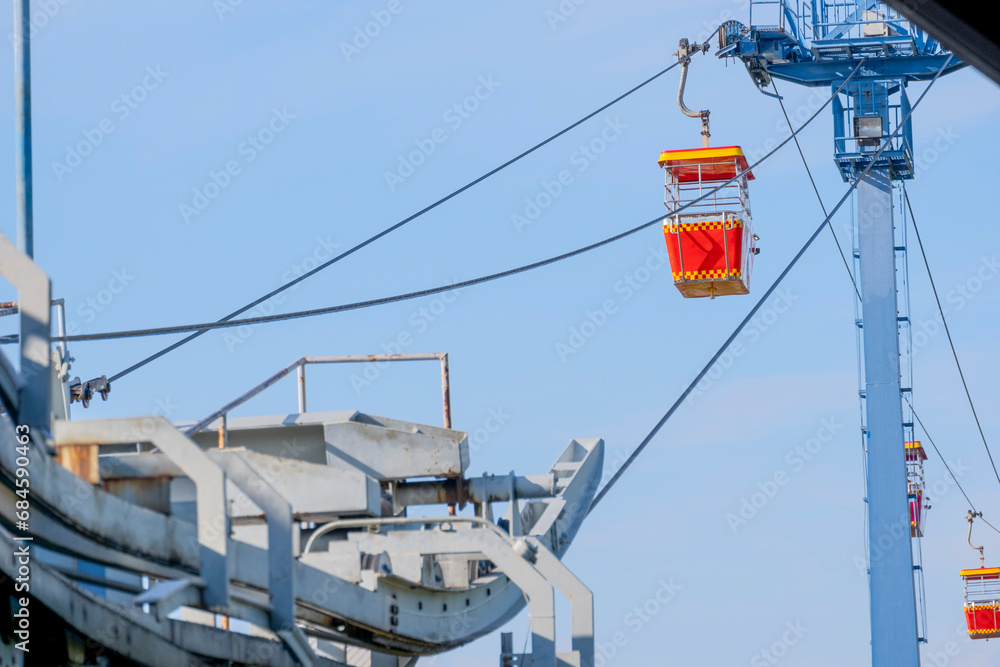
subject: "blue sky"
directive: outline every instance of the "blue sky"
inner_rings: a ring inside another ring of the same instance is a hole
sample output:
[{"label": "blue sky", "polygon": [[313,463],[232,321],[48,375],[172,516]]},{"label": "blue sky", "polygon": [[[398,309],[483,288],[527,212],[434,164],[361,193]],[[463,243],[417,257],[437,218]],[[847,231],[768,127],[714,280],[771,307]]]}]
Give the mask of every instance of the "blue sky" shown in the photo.
[{"label": "blue sky", "polygon": [[[616,96],[670,63],[679,37],[695,38],[724,18],[746,18],[745,3],[722,0],[697,3],[587,0],[556,22],[557,2],[439,4],[406,0],[340,3],[184,0],[164,4],[37,1],[33,64],[36,255],[79,333],[215,320],[313,265],[432,202]],[[865,664],[868,660],[867,582],[855,561],[865,553],[852,289],[826,231],[784,283],[779,309],[768,306],[741,341],[746,349],[682,408],[583,528],[566,561],[596,594],[598,642],[609,664],[771,664],[760,652],[789,637],[780,665]],[[663,250],[662,233],[655,227],[608,247],[550,267],[457,293],[449,304],[431,299],[235,332],[213,332],[114,384],[110,400],[74,414],[81,419],[164,412],[174,420],[199,419],[301,355],[381,353],[404,333],[413,341],[404,351],[450,352],[455,426],[473,433],[497,410],[506,416],[502,428],[477,444],[471,471],[542,473],[571,437],[605,437],[609,470],[636,445],[751,306],[753,297],[684,301],[663,269],[630,293],[615,287]],[[674,72],[507,170],[289,292],[277,310],[296,310],[384,296],[482,275],[564,252],[645,222],[663,213],[659,150],[699,146],[698,124],[677,111]],[[994,354],[1000,292],[994,264],[998,245],[989,194],[998,180],[997,85],[968,69],[940,80],[914,116],[914,137],[922,168],[909,191],[987,438],[1000,442],[993,389],[1000,367]],[[926,468],[932,503],[923,547],[931,638],[923,656],[963,667],[1000,664],[996,646],[963,641],[959,570],[977,562],[965,542],[964,501],[933,454]],[[941,332],[929,336],[916,352],[915,404],[966,490],[989,519],[1000,519],[998,492]],[[758,167],[751,194],[760,247],[751,288],[761,294],[822,218],[793,145]],[[712,110],[713,143],[757,153],[787,132],[776,100],[758,94],[741,66],[702,56],[691,65],[688,105]],[[311,373],[310,408],[358,410],[435,424],[441,421],[436,367],[418,364],[390,368],[361,383],[363,368],[321,368]],[[175,339],[166,337],[73,345],[74,373],[84,379],[121,370]],[[831,118],[825,111],[800,137],[828,207],[846,190],[832,162]],[[491,637],[428,663],[441,667],[496,664],[500,639]],[[746,525],[732,529],[726,517],[781,471],[788,479]],[[576,353],[561,358],[557,348],[610,298],[615,310]],[[913,255],[911,303],[917,326],[936,313],[922,264]],[[294,387],[286,382],[244,407],[243,414],[294,411]],[[512,220],[564,170],[573,177],[528,226]],[[784,85],[789,112],[802,119],[825,94]],[[807,462],[788,455],[826,427],[835,434]],[[0,202],[13,213],[13,158],[0,163]],[[636,614],[665,584],[673,585],[674,597],[654,614]],[[1000,535],[979,532],[989,561],[1000,560]],[[354,40],[374,13],[386,23],[368,42]],[[591,159],[580,150],[604,132],[607,150]],[[411,172],[399,164],[422,146],[427,154]],[[13,155],[13,132],[0,134],[0,154]],[[527,623],[524,615],[510,624],[519,646]],[[842,239],[850,218],[846,210],[834,220]],[[12,96],[11,61],[0,80]],[[568,642],[568,608],[564,606],[560,634]],[[0,117],[12,129],[12,103]],[[14,237],[12,214],[0,230]]]}]

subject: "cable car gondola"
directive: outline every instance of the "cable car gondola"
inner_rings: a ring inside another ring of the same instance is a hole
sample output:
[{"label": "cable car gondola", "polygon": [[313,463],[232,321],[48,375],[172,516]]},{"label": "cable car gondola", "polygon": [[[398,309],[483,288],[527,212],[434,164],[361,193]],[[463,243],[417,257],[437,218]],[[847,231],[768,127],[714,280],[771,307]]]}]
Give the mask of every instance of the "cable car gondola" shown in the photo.
[{"label": "cable car gondola", "polygon": [[[684,61],[682,67],[677,104],[684,115],[702,120],[702,148],[662,151],[658,163],[665,171],[665,202],[668,212],[663,227],[674,283],[685,298],[714,297],[720,295],[748,294],[753,258],[759,251],[754,245],[758,237],[753,233],[749,202],[748,181],[754,179],[740,146],[709,147],[709,110],[693,111],[684,106],[683,95],[689,61]],[[678,58],[685,58],[705,47],[692,46],[684,39],[677,54]]]},{"label": "cable car gondola", "polygon": [[923,537],[923,529],[925,510],[930,509],[929,499],[924,492],[925,488],[923,462],[927,460],[927,455],[920,441],[908,441],[904,443],[906,456],[907,491],[910,510],[911,537]]},{"label": "cable car gondola", "polygon": [[980,568],[963,570],[959,573],[964,582],[965,594],[965,604],[964,609],[969,636],[973,639],[986,639],[1000,637],[1000,568],[985,568],[982,546],[976,547],[971,544],[972,523],[975,517],[983,514],[969,510],[967,518],[969,523],[969,546],[980,552]]}]

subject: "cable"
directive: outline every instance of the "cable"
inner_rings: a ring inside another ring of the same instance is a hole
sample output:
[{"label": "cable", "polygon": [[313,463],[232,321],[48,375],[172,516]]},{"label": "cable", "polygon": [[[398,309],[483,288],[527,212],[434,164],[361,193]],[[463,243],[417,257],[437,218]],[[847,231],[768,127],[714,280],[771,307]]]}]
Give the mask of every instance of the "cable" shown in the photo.
[{"label": "cable", "polygon": [[[834,208],[824,219],[809,238],[747,315],[673,404],[654,426],[602,489],[598,492],[590,506],[588,514],[593,511],[662,427],[669,419],[749,322],[790,271],[851,194],[868,174],[892,140],[896,136],[954,57],[950,55],[944,64],[908,111],[899,122],[896,129],[881,145],[871,158],[860,176],[855,179]],[[846,80],[834,94],[836,96],[847,82]]]},{"label": "cable", "polygon": [[[796,136],[795,143],[803,164],[824,215],[828,214],[826,208],[799,141]],[[840,255],[856,292],[858,299],[862,301],[862,298],[855,279],[833,226],[829,224],[829,229],[832,235]],[[771,82],[777,96],[777,99],[790,130],[793,128],[792,124],[783,103],[783,99],[778,92],[776,84],[776,80],[772,77]]]},{"label": "cable", "polygon": [[813,233],[755,305],[693,380],[630,455],[593,500],[589,511],[592,512],[603,498],[617,482],[661,428],[669,419],[749,322],[786,276],[828,223],[832,215],[836,213],[860,181],[856,180],[837,204],[832,213],[827,215]]},{"label": "cable", "polygon": [[913,214],[913,210],[904,185],[903,191],[912,224],[925,265],[927,273],[949,343],[958,372],[981,438],[998,482],[1000,484],[1000,477],[986,438],[960,363],[958,358],[957,353],[936,287],[917,225]]},{"label": "cable", "polygon": [[938,455],[942,462],[968,503],[971,509],[975,512],[976,508],[948,464],[945,458],[940,451],[920,418],[916,412],[908,398],[903,397],[909,405],[913,414],[928,440]]},{"label": "cable", "polygon": [[[52,341],[82,342],[169,334],[253,325],[297,319],[382,305],[433,295],[484,283],[543,267],[590,251],[624,238],[662,221],[663,216],[659,216],[647,222],[617,235],[557,256],[500,272],[439,287],[370,300],[309,310],[234,320],[153,328],[91,334],[84,334],[61,337],[51,337]],[[18,342],[18,336],[13,335],[0,338],[0,343]]]},{"label": "cable", "polygon": [[[930,435],[926,427],[913,407],[908,398],[904,397],[911,409],[917,421],[934,450],[937,454],[969,505],[973,512],[979,513],[975,506],[960,483],[941,452]],[[999,534],[999,530],[980,516],[980,519],[987,525]]]},{"label": "cable", "polygon": [[[337,256],[310,270],[224,317],[216,323],[226,322],[345,258],[437,207],[546,145],[627,97],[665,74],[682,63],[690,60],[692,54],[679,60],[565,128],[463,186],[413,214],[394,224]],[[205,327],[180,340],[110,377],[107,382],[115,381],[209,331],[211,327]]]},{"label": "cable", "polygon": [[[427,296],[484,283],[546,266],[596,249],[627,237],[662,221],[663,215],[626,231],[597,242],[557,256],[500,272],[440,287],[421,290],[394,296],[336,306],[236,320],[222,320],[212,323],[202,323],[104,333],[75,335],[62,337],[51,337],[53,341],[79,342],[158,335],[253,325],[308,317],[376,306]],[[822,106],[788,137],[742,172],[694,200],[674,210],[670,214],[677,214],[711,196],[758,166],[795,138],[832,100],[855,74],[862,63],[860,63],[851,74]],[[16,342],[19,338],[15,335],[1,338],[0,343]]]}]

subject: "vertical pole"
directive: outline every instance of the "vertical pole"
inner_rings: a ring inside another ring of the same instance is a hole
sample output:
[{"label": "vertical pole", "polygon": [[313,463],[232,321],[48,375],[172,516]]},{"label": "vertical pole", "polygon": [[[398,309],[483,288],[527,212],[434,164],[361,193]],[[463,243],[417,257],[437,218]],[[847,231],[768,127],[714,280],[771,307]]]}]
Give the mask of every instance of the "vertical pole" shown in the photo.
[{"label": "vertical pole", "polygon": [[15,73],[15,122],[17,138],[16,159],[17,235],[18,248],[33,259],[32,158],[31,137],[30,34],[30,0],[14,0],[14,51]]},{"label": "vertical pole", "polygon": [[[63,338],[67,335],[66,326],[65,302],[62,298],[56,301],[57,325],[57,335]],[[64,358],[68,356],[67,345],[66,341],[60,341],[58,346]]]},{"label": "vertical pole", "polygon": [[298,411],[301,415],[307,411],[306,392],[305,361],[302,361],[297,368],[298,390]]},{"label": "vertical pole", "polygon": [[509,632],[501,633],[501,667],[513,667],[513,635]]},{"label": "vertical pole", "polygon": [[[63,414],[65,419],[70,419],[71,405],[69,383],[61,373],[62,367],[69,368],[70,363],[66,341],[61,341],[58,346],[59,352],[58,356],[61,367],[56,369],[55,377],[58,381],[58,388],[62,399],[59,414]],[[59,299],[55,301],[57,317],[57,334],[64,339],[67,333],[66,326],[65,299]],[[55,393],[50,399],[55,402]],[[53,409],[53,414],[57,414],[57,410]]]},{"label": "vertical pole", "polygon": [[901,400],[893,222],[891,193],[892,185],[886,169],[873,168],[858,186],[859,240],[863,325],[867,431],[868,491],[872,657],[872,667],[919,667],[916,610],[907,495]]},{"label": "vertical pole", "polygon": [[450,393],[450,383],[448,354],[444,353],[440,358],[442,383],[443,416],[444,428],[452,428]]}]

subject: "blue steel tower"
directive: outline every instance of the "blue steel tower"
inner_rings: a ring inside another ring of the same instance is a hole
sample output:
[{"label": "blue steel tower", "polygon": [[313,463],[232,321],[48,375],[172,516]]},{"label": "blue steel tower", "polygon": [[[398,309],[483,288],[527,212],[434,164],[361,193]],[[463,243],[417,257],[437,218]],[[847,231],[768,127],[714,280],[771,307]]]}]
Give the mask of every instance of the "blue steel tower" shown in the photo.
[{"label": "blue steel tower", "polygon": [[[828,86],[834,91],[848,81],[833,102],[834,157],[844,181],[857,181],[854,255],[857,287],[861,295],[858,322],[863,350],[860,355],[863,432],[866,461],[872,653],[873,667],[918,667],[922,623],[918,623],[917,582],[920,572],[913,555],[904,441],[913,428],[903,404],[911,389],[900,380],[908,375],[908,310],[905,289],[905,227],[894,221],[893,186],[914,176],[912,131],[907,83],[931,79],[945,66],[943,74],[964,66],[935,41],[891,8],[872,0],[751,0],[749,28],[733,20],[721,26],[719,57],[740,58],[761,92],[776,79],[807,86]],[[907,371],[901,376],[901,350]],[[883,153],[875,156],[883,142],[889,141]]]}]

